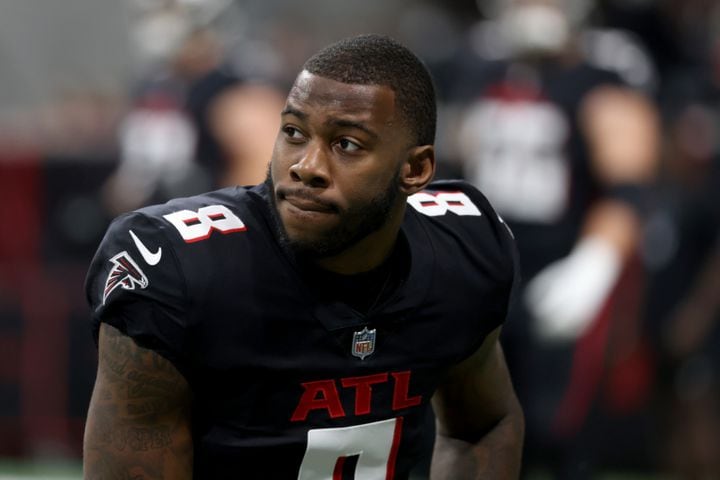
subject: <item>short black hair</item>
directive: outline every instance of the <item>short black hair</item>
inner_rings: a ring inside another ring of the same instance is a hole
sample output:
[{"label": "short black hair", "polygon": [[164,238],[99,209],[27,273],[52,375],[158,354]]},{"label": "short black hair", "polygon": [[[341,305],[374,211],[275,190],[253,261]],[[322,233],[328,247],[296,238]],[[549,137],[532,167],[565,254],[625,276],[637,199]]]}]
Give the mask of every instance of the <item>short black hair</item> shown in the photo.
[{"label": "short black hair", "polygon": [[421,60],[407,48],[388,36],[376,34],[365,34],[341,40],[326,47],[314,55],[304,64],[303,69],[315,75],[348,84],[381,85],[390,87],[395,93],[397,106],[401,112],[418,145],[426,145],[434,143],[437,117],[435,91],[430,73]]}]

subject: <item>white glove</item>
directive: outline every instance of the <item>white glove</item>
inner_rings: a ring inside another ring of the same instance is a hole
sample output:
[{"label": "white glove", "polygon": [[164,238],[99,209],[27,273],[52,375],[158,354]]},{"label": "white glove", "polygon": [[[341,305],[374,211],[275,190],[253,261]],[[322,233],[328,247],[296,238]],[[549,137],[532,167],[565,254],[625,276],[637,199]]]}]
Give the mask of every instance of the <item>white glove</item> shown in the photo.
[{"label": "white glove", "polygon": [[528,283],[524,299],[528,308],[535,318],[534,331],[540,339],[549,342],[568,342],[580,337],[588,328],[596,317],[617,281],[622,268],[622,260],[618,251],[606,241],[596,237],[589,237],[582,240],[568,256],[548,265]]}]

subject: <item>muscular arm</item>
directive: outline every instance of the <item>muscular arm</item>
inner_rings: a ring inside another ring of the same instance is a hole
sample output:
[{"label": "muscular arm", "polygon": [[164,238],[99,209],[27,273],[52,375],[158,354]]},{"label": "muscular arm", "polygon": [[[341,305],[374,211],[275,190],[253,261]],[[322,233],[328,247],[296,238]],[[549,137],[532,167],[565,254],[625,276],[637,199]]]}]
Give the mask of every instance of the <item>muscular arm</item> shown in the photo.
[{"label": "muscular arm", "polygon": [[179,480],[192,478],[192,443],[189,418],[190,395],[187,383],[169,361],[152,351],[137,346],[134,341],[109,325],[103,323],[100,328],[98,373],[90,404],[84,438],[84,478],[95,480],[130,479],[145,480],[168,479]]},{"label": "muscular arm", "polygon": [[520,469],[524,424],[523,414],[514,392],[498,338],[500,328],[490,334],[479,350],[470,358],[453,369],[433,399],[433,404],[437,417],[438,429],[431,469],[432,480],[451,479],[457,480],[470,479],[477,480],[484,479],[501,480],[518,478]]}]

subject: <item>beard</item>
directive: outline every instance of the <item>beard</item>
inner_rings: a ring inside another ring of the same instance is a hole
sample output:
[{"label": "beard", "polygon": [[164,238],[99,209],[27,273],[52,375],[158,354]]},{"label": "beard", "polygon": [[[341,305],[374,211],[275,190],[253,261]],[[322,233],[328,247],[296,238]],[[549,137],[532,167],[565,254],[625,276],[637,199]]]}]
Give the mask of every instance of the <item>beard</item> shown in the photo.
[{"label": "beard", "polygon": [[310,238],[293,238],[287,233],[278,210],[275,190],[270,168],[264,182],[269,191],[271,206],[271,212],[274,220],[276,235],[284,249],[290,253],[299,261],[321,259],[331,257],[344,251],[356,244],[367,236],[383,227],[388,220],[399,195],[400,167],[395,173],[386,187],[376,196],[365,202],[339,211],[340,220],[336,226],[330,229]]}]

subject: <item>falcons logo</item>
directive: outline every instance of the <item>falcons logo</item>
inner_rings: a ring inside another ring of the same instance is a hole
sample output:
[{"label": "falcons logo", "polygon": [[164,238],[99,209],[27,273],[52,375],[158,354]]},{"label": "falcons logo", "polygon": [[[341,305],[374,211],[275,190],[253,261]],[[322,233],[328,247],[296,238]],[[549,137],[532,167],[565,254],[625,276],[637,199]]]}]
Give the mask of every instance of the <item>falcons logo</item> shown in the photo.
[{"label": "falcons logo", "polygon": [[103,296],[103,305],[111,292],[118,287],[128,290],[134,290],[137,285],[143,289],[147,287],[149,282],[146,276],[126,251],[122,251],[110,259],[113,265],[106,281]]}]

